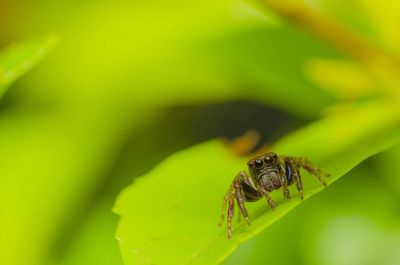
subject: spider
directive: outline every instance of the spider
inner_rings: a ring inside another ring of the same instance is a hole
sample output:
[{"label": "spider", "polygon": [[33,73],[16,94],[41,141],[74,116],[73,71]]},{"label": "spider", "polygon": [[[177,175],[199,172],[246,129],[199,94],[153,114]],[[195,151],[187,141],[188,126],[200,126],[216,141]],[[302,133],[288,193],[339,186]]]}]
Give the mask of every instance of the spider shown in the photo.
[{"label": "spider", "polygon": [[240,212],[244,217],[247,224],[250,225],[250,222],[247,211],[243,202],[254,202],[259,200],[260,198],[265,197],[269,206],[274,210],[277,205],[270,196],[270,192],[283,187],[283,193],[286,200],[291,198],[288,186],[295,182],[300,198],[303,199],[303,190],[300,172],[301,167],[316,177],[323,186],[327,186],[324,177],[330,176],[327,174],[323,174],[321,170],[310,162],[308,159],[302,157],[280,156],[271,152],[262,155],[249,160],[247,163],[250,175],[249,177],[243,170],[235,177],[226,194],[223,201],[220,226],[224,220],[226,208],[228,204],[227,214],[228,239],[232,238],[232,221],[234,213],[235,199],[239,207]]}]

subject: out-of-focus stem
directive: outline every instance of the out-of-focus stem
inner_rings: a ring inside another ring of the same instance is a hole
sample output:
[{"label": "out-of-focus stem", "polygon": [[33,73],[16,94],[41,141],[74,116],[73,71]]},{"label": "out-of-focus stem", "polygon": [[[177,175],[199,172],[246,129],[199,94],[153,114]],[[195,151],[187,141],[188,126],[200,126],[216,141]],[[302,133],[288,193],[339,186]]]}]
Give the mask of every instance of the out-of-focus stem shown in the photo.
[{"label": "out-of-focus stem", "polygon": [[292,0],[261,0],[262,4],[266,6],[287,20],[309,32],[319,38],[334,46],[337,50],[341,51],[362,64],[381,82],[386,86],[398,88],[400,82],[399,78],[400,74],[400,58],[383,50],[358,34],[331,20],[317,11],[314,10],[300,1]]}]

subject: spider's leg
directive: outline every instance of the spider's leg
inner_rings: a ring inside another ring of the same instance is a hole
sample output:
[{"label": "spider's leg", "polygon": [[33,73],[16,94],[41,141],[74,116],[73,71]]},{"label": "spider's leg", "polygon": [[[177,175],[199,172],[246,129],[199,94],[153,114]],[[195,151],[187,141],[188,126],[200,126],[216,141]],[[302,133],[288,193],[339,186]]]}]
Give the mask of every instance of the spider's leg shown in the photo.
[{"label": "spider's leg", "polygon": [[[249,176],[242,170],[235,178],[229,188],[224,198],[222,207],[220,225],[223,223],[224,218],[226,213],[227,217],[227,221],[228,229],[228,236],[230,239],[232,232],[232,222],[234,211],[235,200],[237,201],[241,214],[243,215],[247,223],[250,224],[248,213],[245,207],[244,202],[249,201],[256,201],[263,196],[261,194],[254,186]],[[227,214],[225,211],[228,204],[228,209]]]},{"label": "spider's leg", "polygon": [[233,196],[233,188],[234,188],[232,184],[229,187],[229,188],[224,197],[221,211],[220,223],[219,221],[218,226],[221,226],[223,224],[226,212],[226,207],[230,198]]},{"label": "spider's leg", "polygon": [[303,189],[301,176],[299,170],[300,169],[296,166],[294,166],[294,172],[293,176],[296,182],[296,186],[300,197],[302,201],[304,198],[304,194]]},{"label": "spider's leg", "polygon": [[268,204],[271,208],[271,209],[275,210],[276,206],[276,204],[272,199],[269,194],[269,193],[262,185],[258,185],[257,187],[260,192],[267,200]]},{"label": "spider's leg", "polygon": [[283,192],[284,196],[286,199],[290,199],[291,197],[288,187],[289,183],[290,184],[288,179],[287,176],[288,172],[287,171],[284,167],[282,163],[280,161],[280,178],[281,184],[283,188]]},{"label": "spider's leg", "polygon": [[231,239],[232,233],[232,221],[234,213],[234,198],[232,197],[230,197],[229,201],[228,214],[228,218],[227,216],[228,222],[227,224],[228,228],[228,239]]},{"label": "spider's leg", "polygon": [[241,213],[245,219],[247,224],[250,225],[250,221],[248,215],[248,213],[245,207],[244,202],[248,201],[252,202],[256,201],[262,197],[261,193],[259,192],[252,182],[250,177],[243,171],[241,171],[236,178],[233,185],[234,185],[234,189],[235,197],[237,201]]},{"label": "spider's leg", "polygon": [[[242,189],[247,187],[246,186],[246,185],[250,185],[247,181],[248,181],[248,177],[245,172],[241,171],[235,180],[233,185],[234,185],[235,198],[236,198],[239,208],[246,221],[247,224],[250,225],[250,222],[247,211],[244,205],[244,202],[246,201],[245,192],[246,190]],[[252,188],[251,186],[249,187]]]},{"label": "spider's leg", "polygon": [[325,186],[327,185],[323,177],[327,177],[330,175],[326,174],[323,174],[321,170],[307,159],[305,158],[300,157],[298,158],[291,158],[292,161],[294,161],[294,163],[303,168],[308,172],[317,178],[317,179],[321,184],[321,185]]}]

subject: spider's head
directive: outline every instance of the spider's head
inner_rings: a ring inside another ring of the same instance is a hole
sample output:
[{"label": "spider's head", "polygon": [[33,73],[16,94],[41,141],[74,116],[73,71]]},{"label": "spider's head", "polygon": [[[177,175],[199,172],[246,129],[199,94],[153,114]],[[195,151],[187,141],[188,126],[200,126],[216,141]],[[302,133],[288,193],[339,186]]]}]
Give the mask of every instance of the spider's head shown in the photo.
[{"label": "spider's head", "polygon": [[250,173],[254,175],[257,175],[257,173],[264,170],[269,169],[275,168],[279,166],[277,154],[273,153],[274,152],[270,152],[268,153],[267,153],[249,160],[247,163]]}]

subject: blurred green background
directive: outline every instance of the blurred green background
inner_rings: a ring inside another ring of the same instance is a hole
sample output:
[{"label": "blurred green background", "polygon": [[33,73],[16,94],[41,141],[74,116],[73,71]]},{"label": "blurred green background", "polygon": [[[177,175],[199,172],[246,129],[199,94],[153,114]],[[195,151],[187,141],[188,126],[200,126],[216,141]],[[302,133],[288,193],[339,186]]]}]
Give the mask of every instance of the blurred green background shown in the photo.
[{"label": "blurred green background", "polygon": [[[331,113],[339,112],[375,98],[388,98],[399,101],[398,58],[400,54],[400,4],[395,1],[335,1],[331,0],[293,1],[287,14],[308,14],[314,23],[323,25],[328,21],[339,25],[362,46],[349,48],[331,40],[343,36],[334,32],[326,38],[306,23],[277,14],[276,8],[269,8],[269,1],[226,0],[216,1],[109,1],[105,0],[91,1],[3,0],[0,4],[0,48],[4,49],[13,43],[58,34],[59,43],[41,62],[13,84],[0,100],[0,263],[9,265],[70,264],[123,265],[115,235],[118,219],[111,209],[119,193],[137,177],[145,173],[170,154],[206,140],[218,137],[234,138],[251,129],[259,130],[262,143],[272,143],[289,132]],[[400,264],[400,183],[399,166],[400,148],[396,147],[367,160],[325,191],[302,204],[264,232],[242,245],[224,264],[304,264],[345,265]],[[362,51],[372,51],[372,56],[361,56]]]}]

